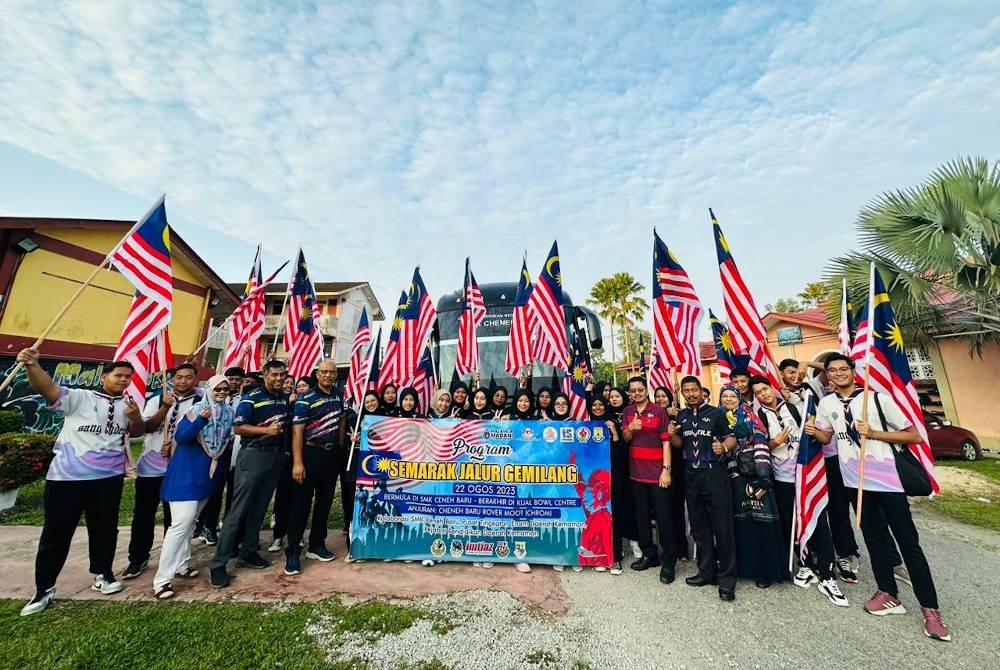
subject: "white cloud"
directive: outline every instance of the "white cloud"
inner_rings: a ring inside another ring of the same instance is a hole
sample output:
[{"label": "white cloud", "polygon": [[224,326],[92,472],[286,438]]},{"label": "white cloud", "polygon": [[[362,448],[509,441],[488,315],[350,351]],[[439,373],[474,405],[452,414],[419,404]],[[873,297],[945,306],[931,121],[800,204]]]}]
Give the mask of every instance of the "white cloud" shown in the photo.
[{"label": "white cloud", "polygon": [[[626,268],[648,283],[650,232],[654,224],[691,273],[707,304],[721,305],[707,210],[714,205],[760,306],[817,278],[826,259],[854,243],[853,217],[863,203],[884,189],[912,184],[942,162],[964,152],[1000,156],[994,112],[1000,102],[1000,20],[984,5],[860,3],[802,8],[743,3],[717,12],[686,4],[640,12],[631,4],[476,6],[470,3],[335,4],[294,11],[276,3],[240,13],[224,2],[193,6],[104,2],[59,4],[25,3],[10,10],[0,40],[0,138],[137,195],[167,191],[170,212],[290,256],[301,243],[325,278],[366,278],[378,283],[383,306],[389,309],[418,262],[432,293],[448,292],[460,283],[463,257],[471,254],[479,281],[514,280],[524,247],[534,273],[554,236],[559,237],[568,287],[580,300],[598,277]],[[226,249],[201,250],[210,261]]]}]

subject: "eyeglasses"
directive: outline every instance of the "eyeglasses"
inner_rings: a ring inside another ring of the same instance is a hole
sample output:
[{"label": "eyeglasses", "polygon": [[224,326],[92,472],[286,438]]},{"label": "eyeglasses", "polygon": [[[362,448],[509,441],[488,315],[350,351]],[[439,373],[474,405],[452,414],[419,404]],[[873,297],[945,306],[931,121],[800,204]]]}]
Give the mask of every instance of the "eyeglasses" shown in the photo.
[{"label": "eyeglasses", "polygon": [[853,370],[849,367],[834,367],[828,368],[825,370],[829,373],[847,373]]}]

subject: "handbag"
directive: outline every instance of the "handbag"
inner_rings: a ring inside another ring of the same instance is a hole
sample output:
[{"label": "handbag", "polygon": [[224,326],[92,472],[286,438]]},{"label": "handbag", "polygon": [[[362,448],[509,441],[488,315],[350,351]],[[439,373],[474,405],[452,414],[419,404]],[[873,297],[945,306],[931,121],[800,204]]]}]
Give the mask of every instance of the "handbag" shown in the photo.
[{"label": "handbag", "polygon": [[[921,497],[931,496],[933,490],[928,475],[915,456],[907,445],[892,444],[895,467],[905,494],[908,496]],[[881,429],[886,431],[887,427],[885,417],[879,401],[879,395],[876,391],[874,395],[875,406],[881,423]]]}]

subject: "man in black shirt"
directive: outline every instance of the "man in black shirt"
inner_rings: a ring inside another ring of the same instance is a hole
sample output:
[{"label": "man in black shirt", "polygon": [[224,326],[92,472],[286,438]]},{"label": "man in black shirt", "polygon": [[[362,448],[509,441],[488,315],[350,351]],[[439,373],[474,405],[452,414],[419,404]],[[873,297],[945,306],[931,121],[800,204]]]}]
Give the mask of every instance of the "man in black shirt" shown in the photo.
[{"label": "man in black shirt", "polygon": [[681,392],[688,407],[679,412],[677,419],[678,429],[670,438],[672,446],[683,448],[686,471],[686,499],[693,538],[697,546],[698,574],[685,580],[688,585],[699,586],[718,583],[720,599],[727,601],[734,600],[737,575],[732,496],[726,464],[728,453],[736,447],[736,440],[722,410],[704,403],[701,383],[694,375],[682,379]]}]

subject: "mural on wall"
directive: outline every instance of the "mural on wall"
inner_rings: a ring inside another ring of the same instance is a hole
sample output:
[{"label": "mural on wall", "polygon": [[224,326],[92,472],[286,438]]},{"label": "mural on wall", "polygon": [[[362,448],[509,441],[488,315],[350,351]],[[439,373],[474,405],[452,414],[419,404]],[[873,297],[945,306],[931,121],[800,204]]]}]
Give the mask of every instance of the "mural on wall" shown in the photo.
[{"label": "mural on wall", "polygon": [[[62,416],[48,408],[46,403],[28,382],[26,372],[22,369],[15,378],[11,385],[0,394],[0,409],[6,410],[19,409],[25,415],[25,431],[37,433],[57,434],[62,425]],[[70,388],[99,389],[101,385],[101,378],[103,363],[42,359],[40,362],[43,368],[57,384]],[[147,387],[150,396],[159,394],[162,385],[160,373],[153,373],[147,380]],[[0,369],[4,379],[16,365],[16,359],[10,356],[0,356]]]}]

